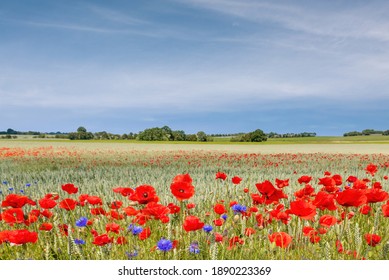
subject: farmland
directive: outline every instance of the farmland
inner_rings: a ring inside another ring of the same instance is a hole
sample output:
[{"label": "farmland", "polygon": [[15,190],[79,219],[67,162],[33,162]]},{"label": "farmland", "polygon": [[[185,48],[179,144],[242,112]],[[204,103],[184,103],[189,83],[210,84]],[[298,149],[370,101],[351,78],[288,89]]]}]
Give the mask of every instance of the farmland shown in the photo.
[{"label": "farmland", "polygon": [[[353,143],[346,142],[331,144],[326,142],[298,144],[289,142],[255,144],[214,144],[148,143],[103,141],[79,142],[46,140],[0,141],[0,170],[2,211],[0,225],[0,258],[5,259],[310,259],[389,259],[388,206],[389,145],[369,143],[366,139],[346,138]],[[372,141],[385,142],[384,137]],[[318,198],[325,196],[327,203]]]}]

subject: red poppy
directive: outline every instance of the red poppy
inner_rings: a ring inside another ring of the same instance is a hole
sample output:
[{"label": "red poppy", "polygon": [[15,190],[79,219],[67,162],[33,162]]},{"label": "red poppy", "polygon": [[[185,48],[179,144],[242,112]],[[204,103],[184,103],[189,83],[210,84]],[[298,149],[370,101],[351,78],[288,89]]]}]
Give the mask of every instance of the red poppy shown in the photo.
[{"label": "red poppy", "polygon": [[298,181],[300,184],[305,183],[307,184],[311,181],[312,177],[305,175],[301,176],[298,180]]},{"label": "red poppy", "polygon": [[256,233],[255,229],[254,229],[250,227],[249,227],[245,229],[245,234],[246,236],[250,236]]},{"label": "red poppy", "polygon": [[319,237],[321,236],[319,236],[317,231],[311,231],[309,235],[309,238],[310,242],[314,244],[319,242],[321,238]]},{"label": "red poppy", "polygon": [[343,246],[340,240],[336,240],[336,248],[339,253],[343,253],[344,251]]},{"label": "red poppy", "polygon": [[367,174],[369,174],[373,176],[374,176],[377,171],[378,171],[377,166],[373,164],[368,164],[370,165],[367,165],[365,169]]},{"label": "red poppy", "polygon": [[389,199],[389,194],[385,191],[382,190],[378,188],[372,188],[374,189],[370,189],[366,190],[365,194],[367,198],[367,203],[372,203],[381,202],[385,201]]},{"label": "red poppy", "polygon": [[120,209],[122,207],[123,203],[122,201],[114,201],[110,204],[110,208],[113,209]]},{"label": "red poppy", "polygon": [[382,205],[381,209],[382,207],[383,216],[385,217],[389,217],[389,202],[385,203],[387,204]]},{"label": "red poppy", "polygon": [[237,176],[235,176],[231,179],[232,181],[232,183],[237,185],[240,184],[240,183],[242,180],[243,179]]},{"label": "red poppy", "polygon": [[286,233],[284,232],[276,232],[268,236],[268,238],[271,243],[275,243],[276,246],[283,248],[287,248],[290,244],[292,241],[292,237]]},{"label": "red poppy", "polygon": [[103,235],[98,235],[94,237],[94,241],[92,243],[98,246],[103,246],[105,245],[113,242],[113,238],[108,238],[110,237],[106,234],[101,234]]},{"label": "red poppy", "polygon": [[20,244],[32,243],[36,243],[38,239],[38,234],[35,232],[31,232],[27,230],[23,229],[19,230],[12,230],[8,232],[8,241],[11,243],[19,245]]},{"label": "red poppy", "polygon": [[215,238],[215,242],[222,242],[223,240],[223,235],[219,233],[214,233]]},{"label": "red poppy", "polygon": [[124,217],[124,215],[115,210],[111,210],[108,212],[106,212],[105,216],[109,217],[111,219],[118,220],[122,220]]},{"label": "red poppy", "polygon": [[183,226],[184,230],[188,232],[191,231],[195,231],[203,228],[204,224],[205,223],[201,222],[199,218],[195,216],[187,216],[184,221]]},{"label": "red poppy", "polygon": [[74,194],[78,192],[78,188],[74,186],[76,185],[69,183],[67,184],[65,184],[61,186],[62,190],[63,190],[69,194]]},{"label": "red poppy", "polygon": [[25,205],[28,204],[34,206],[36,205],[36,203],[26,196],[14,194],[10,194],[6,196],[6,197],[2,202],[1,206],[4,207],[21,208]]},{"label": "red poppy", "polygon": [[316,206],[311,203],[302,200],[298,200],[290,203],[290,213],[300,217],[301,219],[312,220],[316,214]]},{"label": "red poppy", "polygon": [[335,180],[335,184],[338,186],[342,185],[343,184],[343,180],[341,176],[342,175],[336,174],[331,177]]},{"label": "red poppy", "polygon": [[[257,190],[262,194],[266,204],[270,204],[274,202],[279,202],[280,199],[289,197],[280,189],[276,189],[270,181],[266,180],[265,182],[259,183],[256,184]],[[253,195],[251,195],[253,199]]]},{"label": "red poppy", "polygon": [[176,176],[175,177],[171,185],[170,184],[171,193],[175,196],[177,200],[181,201],[190,199],[195,193],[195,189],[193,185],[192,184],[192,179],[189,174],[181,174]]},{"label": "red poppy", "polygon": [[93,215],[105,215],[106,213],[106,211],[101,207],[97,207],[99,208],[92,208],[90,209],[90,213]]},{"label": "red poppy", "polygon": [[186,206],[186,207],[188,210],[191,209],[195,208],[196,204],[192,203],[188,203]]},{"label": "red poppy", "polygon": [[281,180],[277,178],[276,179],[276,184],[278,188],[283,188],[287,186],[289,186],[289,179]]},{"label": "red poppy", "polygon": [[112,232],[118,234],[119,234],[119,233],[121,229],[119,225],[115,223],[108,223],[105,228],[107,232],[108,234],[108,232]]},{"label": "red poppy", "polygon": [[101,198],[97,196],[89,196],[89,194],[86,198],[87,202],[92,205],[102,205],[103,203]]},{"label": "red poppy", "polygon": [[20,208],[10,208],[1,213],[1,217],[3,221],[10,225],[19,224],[24,223],[24,213],[22,209]]},{"label": "red poppy", "polygon": [[331,211],[333,211],[337,209],[337,207],[335,204],[335,195],[333,194],[328,193],[324,191],[319,191],[315,197],[314,201],[312,202],[315,206],[321,210],[323,210],[327,209]]},{"label": "red poppy", "polygon": [[46,209],[43,211],[41,211],[41,215],[47,218],[48,219],[50,219],[53,215],[53,213]]},{"label": "red poppy", "polygon": [[139,212],[139,210],[137,210],[134,208],[130,206],[122,209],[126,214],[128,216],[134,216],[138,214]]},{"label": "red poppy", "polygon": [[347,182],[352,183],[354,183],[358,178],[355,176],[349,176],[347,180]]},{"label": "red poppy", "polygon": [[157,202],[160,200],[159,199],[155,191],[154,187],[153,187],[149,185],[141,185],[136,188],[134,193],[129,196],[129,199],[133,201],[137,201],[140,204],[146,204],[150,202]]},{"label": "red poppy", "polygon": [[364,215],[369,215],[367,214],[371,213],[372,208],[368,205],[366,204],[367,205],[363,205],[359,210],[360,213]]},{"label": "red poppy", "polygon": [[346,207],[352,206],[354,207],[358,207],[364,204],[366,204],[367,200],[367,198],[365,194],[365,191],[357,189],[347,189],[343,191],[338,193],[337,194],[336,200],[338,204],[339,204]]},{"label": "red poppy", "polygon": [[213,222],[215,226],[222,226],[224,224],[224,220],[221,218],[217,219],[216,218]]},{"label": "red poppy", "polygon": [[8,241],[9,230],[3,230],[5,231],[0,231],[0,244],[1,244]]},{"label": "red poppy", "polygon": [[45,197],[45,198],[40,199],[39,202],[40,207],[44,209],[50,209],[54,208],[57,204],[57,202],[55,200],[48,198]]},{"label": "red poppy", "polygon": [[295,197],[300,198],[314,196],[315,194],[315,190],[310,184],[306,184],[305,187],[295,192],[294,195]]},{"label": "red poppy", "polygon": [[148,203],[144,209],[142,209],[142,214],[154,217],[155,219],[159,219],[165,216],[170,213],[170,209],[167,207],[161,204],[153,202],[149,203]]},{"label": "red poppy", "polygon": [[243,245],[244,244],[244,240],[237,236],[233,236],[235,237],[230,238],[229,243],[229,247],[226,249],[230,250],[233,249],[236,245],[237,244]]},{"label": "red poppy", "polygon": [[216,179],[226,180],[227,176],[225,173],[221,172],[217,172],[216,175]]},{"label": "red poppy", "polygon": [[374,247],[380,243],[381,239],[381,237],[379,235],[375,234],[365,234],[364,237],[368,245]]},{"label": "red poppy", "polygon": [[53,224],[51,223],[42,223],[40,227],[39,226],[39,230],[44,231],[51,231],[53,227]]},{"label": "red poppy", "polygon": [[59,205],[59,207],[68,211],[70,211],[74,210],[77,204],[77,201],[76,201],[72,199],[68,198],[63,200],[62,200]]},{"label": "red poppy", "polygon": [[215,204],[214,207],[214,212],[217,214],[221,215],[227,212],[225,206],[222,204]]},{"label": "red poppy", "polygon": [[116,187],[118,188],[114,188],[113,190],[115,193],[119,193],[123,196],[125,197],[130,195],[134,193],[135,192],[134,189],[127,187],[128,188],[120,187]]},{"label": "red poppy", "polygon": [[329,215],[324,215],[320,217],[319,221],[320,225],[326,227],[330,227],[336,224],[337,222],[337,218],[333,216]]},{"label": "red poppy", "polygon": [[177,205],[173,203],[169,203],[167,206],[170,210],[170,214],[175,214],[180,212],[180,207]]},{"label": "red poppy", "polygon": [[126,238],[122,236],[119,236],[116,241],[116,244],[120,245],[124,245],[129,243],[128,242]]},{"label": "red poppy", "polygon": [[304,226],[302,232],[303,230],[303,235],[306,236],[310,236],[311,231],[314,231],[314,228],[310,226]]},{"label": "red poppy", "polygon": [[150,234],[151,236],[151,231],[149,227],[144,227],[146,228],[143,228],[142,232],[138,235],[140,240],[144,240],[148,238],[149,238]]},{"label": "red poppy", "polygon": [[260,195],[260,194],[255,193],[253,194],[254,193],[250,194],[251,197],[253,201],[254,206],[255,205],[257,205],[265,203],[265,197]]}]

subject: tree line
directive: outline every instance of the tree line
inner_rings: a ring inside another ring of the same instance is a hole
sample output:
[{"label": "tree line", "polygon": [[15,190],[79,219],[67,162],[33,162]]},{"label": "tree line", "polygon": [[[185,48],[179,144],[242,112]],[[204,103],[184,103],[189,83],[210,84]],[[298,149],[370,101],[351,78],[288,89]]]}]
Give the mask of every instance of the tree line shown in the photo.
[{"label": "tree line", "polygon": [[366,129],[359,132],[360,131],[355,131],[347,132],[343,134],[344,137],[353,136],[359,136],[376,135],[381,135],[388,136],[389,134],[389,130],[381,131],[383,130]]}]

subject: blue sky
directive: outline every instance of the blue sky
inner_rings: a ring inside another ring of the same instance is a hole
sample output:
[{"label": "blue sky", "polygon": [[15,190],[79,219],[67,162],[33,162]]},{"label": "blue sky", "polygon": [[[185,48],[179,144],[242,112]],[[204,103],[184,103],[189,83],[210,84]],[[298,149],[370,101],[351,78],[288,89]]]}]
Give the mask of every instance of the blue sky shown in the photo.
[{"label": "blue sky", "polygon": [[165,125],[191,133],[202,130],[208,133],[223,133],[246,132],[259,128],[267,132],[316,132],[320,135],[341,135],[345,132],[368,128],[389,130],[389,17],[389,2],[349,0],[329,1],[180,0],[150,1],[99,1],[1,0],[0,6],[0,130],[74,131],[81,125],[93,132],[105,130],[116,133],[138,132],[146,128]]}]

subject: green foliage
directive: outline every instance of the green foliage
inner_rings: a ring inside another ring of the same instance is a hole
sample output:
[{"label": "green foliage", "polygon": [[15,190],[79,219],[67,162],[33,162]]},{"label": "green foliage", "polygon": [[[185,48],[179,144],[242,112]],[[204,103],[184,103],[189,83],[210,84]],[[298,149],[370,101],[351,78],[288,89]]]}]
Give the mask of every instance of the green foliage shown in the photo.
[{"label": "green foliage", "polygon": [[231,138],[231,142],[260,142],[267,141],[267,137],[265,133],[260,129],[255,130],[255,131],[240,135],[236,136]]}]

